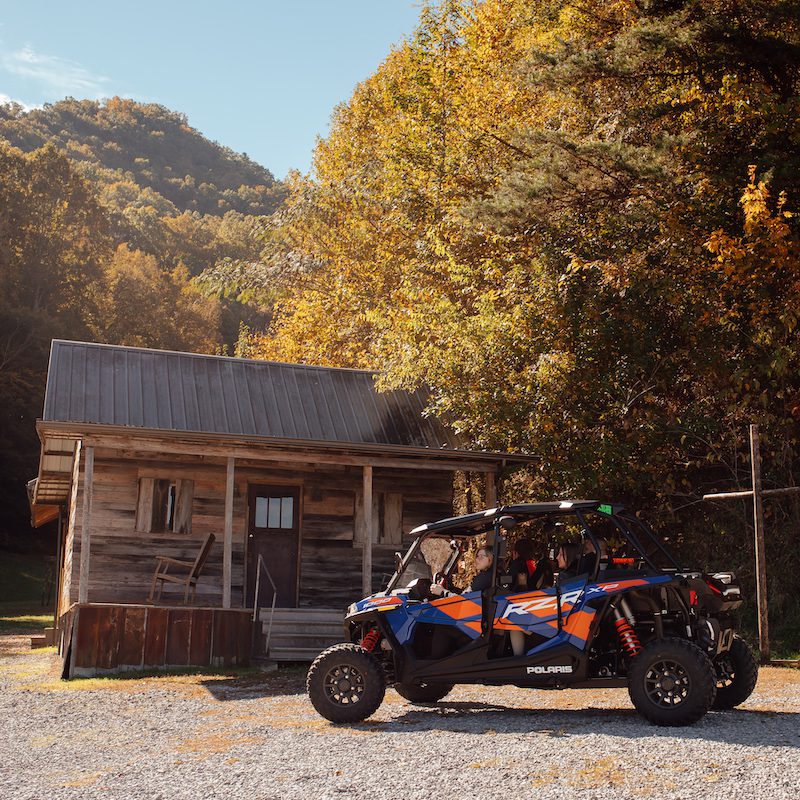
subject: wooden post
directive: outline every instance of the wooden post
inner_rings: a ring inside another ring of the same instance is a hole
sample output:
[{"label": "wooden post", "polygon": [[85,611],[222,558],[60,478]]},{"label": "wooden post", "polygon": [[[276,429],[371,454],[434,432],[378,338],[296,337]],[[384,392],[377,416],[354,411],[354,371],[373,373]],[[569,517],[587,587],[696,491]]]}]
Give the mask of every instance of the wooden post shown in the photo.
[{"label": "wooden post", "polygon": [[372,466],[366,465],[363,468],[363,504],[364,526],[363,554],[362,565],[362,593],[365,597],[372,594],[372,545],[374,533],[373,510],[373,473]]},{"label": "wooden post", "polygon": [[54,580],[55,592],[55,599],[53,613],[54,617],[53,626],[54,630],[58,628],[61,588],[61,565],[64,527],[63,524],[63,506],[59,505],[57,529],[56,555]]},{"label": "wooden post", "polygon": [[78,603],[88,603],[91,533],[91,520],[93,489],[94,447],[90,446],[85,448],[84,481],[83,510],[81,533],[81,544]]},{"label": "wooden post", "polygon": [[497,497],[495,477],[495,472],[487,472],[485,476],[486,488],[486,497],[485,499],[487,508],[493,508],[497,506]]},{"label": "wooden post", "polygon": [[224,522],[223,557],[223,594],[222,598],[223,608],[231,608],[232,551],[233,513],[234,487],[234,475],[235,461],[234,457],[228,457],[227,462],[226,488],[225,499]]},{"label": "wooden post", "polygon": [[762,491],[759,436],[757,425],[750,425],[750,436],[753,497],[756,573],[756,590],[758,614],[759,645],[762,663],[768,662],[770,658],[770,648],[768,624],[767,593],[764,535],[764,521]]}]

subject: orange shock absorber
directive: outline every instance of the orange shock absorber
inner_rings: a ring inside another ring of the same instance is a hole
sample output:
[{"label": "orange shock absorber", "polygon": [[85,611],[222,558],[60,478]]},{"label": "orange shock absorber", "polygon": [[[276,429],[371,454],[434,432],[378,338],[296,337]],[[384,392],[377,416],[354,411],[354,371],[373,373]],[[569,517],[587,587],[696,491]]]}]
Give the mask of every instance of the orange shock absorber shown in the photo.
[{"label": "orange shock absorber", "polygon": [[380,634],[377,628],[373,627],[364,635],[360,643],[360,646],[369,652],[372,652],[378,644],[380,638]]},{"label": "orange shock absorber", "polygon": [[629,622],[619,611],[615,609],[615,617],[616,615],[615,625],[621,645],[627,655],[632,658],[643,648],[635,632]]}]

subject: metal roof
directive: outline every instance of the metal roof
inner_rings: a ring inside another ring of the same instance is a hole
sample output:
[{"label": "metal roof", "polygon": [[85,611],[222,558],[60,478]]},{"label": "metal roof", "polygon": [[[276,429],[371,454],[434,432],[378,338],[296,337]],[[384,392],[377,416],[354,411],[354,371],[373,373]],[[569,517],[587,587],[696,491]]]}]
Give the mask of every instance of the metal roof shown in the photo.
[{"label": "metal roof", "polygon": [[423,414],[428,398],[424,390],[377,392],[373,372],[280,363],[88,343],[54,340],[52,345],[43,416],[44,421],[121,426],[141,429],[259,437],[335,443],[373,444],[456,450],[462,448],[457,436],[435,417]]}]

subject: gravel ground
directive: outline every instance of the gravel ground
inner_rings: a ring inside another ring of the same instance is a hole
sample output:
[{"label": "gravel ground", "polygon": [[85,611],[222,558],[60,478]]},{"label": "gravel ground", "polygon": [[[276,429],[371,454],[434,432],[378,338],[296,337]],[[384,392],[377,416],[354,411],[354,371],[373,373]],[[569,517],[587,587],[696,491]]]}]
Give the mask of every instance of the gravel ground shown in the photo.
[{"label": "gravel ground", "polygon": [[383,706],[369,722],[349,727],[334,727],[315,714],[304,694],[304,669],[289,669],[266,675],[166,676],[148,678],[59,681],[53,651],[31,651],[24,636],[0,636],[0,798],[17,800],[238,798],[323,800],[339,797],[402,800],[410,796],[510,800],[517,798],[697,798],[705,795],[796,800],[800,794],[800,670],[763,668],[755,694],[736,712],[713,712],[690,728],[653,728],[635,713],[624,690],[546,692],[510,688],[459,687],[435,708],[414,707],[390,690]]}]

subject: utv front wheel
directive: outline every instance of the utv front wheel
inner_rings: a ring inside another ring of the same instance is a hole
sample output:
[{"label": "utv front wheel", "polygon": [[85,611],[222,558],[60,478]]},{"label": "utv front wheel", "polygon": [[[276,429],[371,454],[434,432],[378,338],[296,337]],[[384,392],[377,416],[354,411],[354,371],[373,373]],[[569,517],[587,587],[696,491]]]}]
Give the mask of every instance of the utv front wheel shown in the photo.
[{"label": "utv front wheel", "polygon": [[409,683],[397,683],[394,687],[398,694],[410,702],[417,704],[428,704],[435,703],[444,698],[453,688],[454,684],[434,683],[413,684]]},{"label": "utv front wheel", "polygon": [[730,650],[719,655],[713,662],[716,673],[716,684],[717,690],[713,708],[718,710],[731,709],[741,704],[753,693],[758,677],[758,665],[748,645],[739,637],[735,636]]},{"label": "utv front wheel", "polygon": [[678,638],[662,638],[649,643],[633,659],[628,675],[630,697],[638,712],[653,724],[664,726],[682,726],[691,724],[703,717],[712,706],[715,697],[716,679],[713,666],[703,651],[692,643]]},{"label": "utv front wheel", "polygon": [[336,723],[358,722],[367,718],[381,705],[385,694],[385,679],[380,666],[373,656],[363,648],[355,644],[343,643],[331,647],[319,654],[309,669],[307,679],[307,691],[313,707],[325,718]]}]

